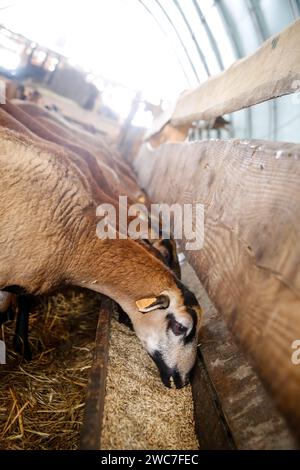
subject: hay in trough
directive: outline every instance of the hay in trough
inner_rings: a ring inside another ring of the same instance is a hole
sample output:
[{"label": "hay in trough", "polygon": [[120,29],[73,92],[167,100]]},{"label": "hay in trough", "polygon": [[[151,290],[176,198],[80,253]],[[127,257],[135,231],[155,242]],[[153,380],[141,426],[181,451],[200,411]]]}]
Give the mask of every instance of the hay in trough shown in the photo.
[{"label": "hay in trough", "polygon": [[153,449],[174,450],[195,450],[199,448],[194,428],[192,395],[190,385],[179,390],[166,388],[161,382],[157,368],[140,343],[134,333],[125,326],[112,319],[111,336],[104,416],[101,444],[101,449],[120,449],[133,450],[142,449],[149,450]]},{"label": "hay in trough", "polygon": [[11,349],[14,322],[4,324],[3,331],[8,349],[7,364],[0,366],[0,448],[13,450],[24,449],[77,449],[79,445],[79,431],[82,420],[88,373],[91,366],[100,301],[97,294],[81,289],[72,289],[49,297],[45,297],[38,300],[32,310],[30,321],[30,340],[33,352],[33,362],[24,362]]}]

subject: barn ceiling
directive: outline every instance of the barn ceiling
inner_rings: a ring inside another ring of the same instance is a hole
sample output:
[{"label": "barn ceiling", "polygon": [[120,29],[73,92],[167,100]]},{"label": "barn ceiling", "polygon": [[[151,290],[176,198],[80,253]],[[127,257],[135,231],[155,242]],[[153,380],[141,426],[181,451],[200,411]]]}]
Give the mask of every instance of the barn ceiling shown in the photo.
[{"label": "barn ceiling", "polygon": [[[123,71],[125,85],[134,89],[139,88],[139,80],[145,81],[150,70],[164,71],[157,78],[151,76],[151,81],[157,79],[162,84],[164,75],[176,75],[176,80],[181,88],[192,87],[227,67],[236,59],[251,53],[268,37],[279,32],[300,15],[300,0],[96,0],[46,0],[42,2],[35,0],[0,0],[0,24],[10,27],[16,32],[21,33],[33,40],[74,58],[85,67],[100,71],[112,78],[121,80]],[[176,66],[180,72],[176,73]]]},{"label": "barn ceiling", "polygon": [[291,23],[300,15],[300,0],[294,0],[159,0],[138,0],[168,38],[173,38],[174,51],[189,83],[193,85],[202,81],[209,76],[217,73],[226,68],[235,60],[251,53],[264,41],[269,37],[279,32]]}]

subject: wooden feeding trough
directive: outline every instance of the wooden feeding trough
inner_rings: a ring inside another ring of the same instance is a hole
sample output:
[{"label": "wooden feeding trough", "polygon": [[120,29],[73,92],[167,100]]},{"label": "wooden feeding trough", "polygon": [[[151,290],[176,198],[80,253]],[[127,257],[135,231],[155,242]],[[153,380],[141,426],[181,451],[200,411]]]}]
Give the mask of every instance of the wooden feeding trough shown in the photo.
[{"label": "wooden feeding trough", "polygon": [[[102,307],[99,320],[94,361],[91,371],[86,404],[84,424],[81,435],[81,449],[121,449],[126,450],[145,449],[196,450],[199,446],[195,432],[191,386],[185,387],[180,390],[166,388],[161,382],[156,366],[143,348],[134,332],[114,318],[112,302],[107,299],[102,302]],[[108,326],[111,322],[110,335]]]}]

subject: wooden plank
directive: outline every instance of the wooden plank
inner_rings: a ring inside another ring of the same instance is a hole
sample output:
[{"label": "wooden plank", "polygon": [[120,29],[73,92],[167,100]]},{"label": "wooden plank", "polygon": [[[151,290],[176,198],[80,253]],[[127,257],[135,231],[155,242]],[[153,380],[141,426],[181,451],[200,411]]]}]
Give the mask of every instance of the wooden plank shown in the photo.
[{"label": "wooden plank", "polygon": [[225,71],[209,79],[195,89],[184,92],[178,99],[173,112],[170,116],[162,116],[159,121],[155,122],[152,130],[148,133],[147,138],[160,132],[169,121],[174,126],[189,124],[196,120],[208,120],[287,94],[292,93],[299,89],[300,71],[300,19],[279,34],[269,39],[253,54],[237,61]]},{"label": "wooden plank", "polygon": [[39,91],[42,96],[42,105],[56,105],[66,119],[79,125],[85,128],[91,127],[101,134],[107,135],[116,141],[120,131],[121,125],[118,121],[109,118],[94,111],[87,110],[78,105],[75,101],[60,95],[42,86],[34,87]]},{"label": "wooden plank", "polygon": [[[147,151],[145,160],[141,156],[135,161],[137,174],[142,167],[144,186],[154,201],[189,203],[196,202],[204,204],[205,216],[205,236],[203,249],[196,251],[187,251],[186,256],[196,271],[214,304],[224,317],[228,325],[251,360],[296,434],[300,437],[300,367],[292,363],[292,343],[300,337],[300,188],[300,145],[234,140],[230,141],[208,141],[186,144],[166,144],[154,152]],[[143,174],[143,168],[148,168],[150,175]]]},{"label": "wooden plank", "polygon": [[96,334],[94,356],[88,383],[83,425],[81,430],[80,449],[85,450],[97,450],[101,449],[101,435],[105,397],[106,379],[108,362],[108,358],[110,331],[110,321],[111,317],[112,301],[104,296],[101,305]]},{"label": "wooden plank", "polygon": [[242,351],[238,348],[221,315],[214,306],[191,266],[186,262],[182,267],[182,280],[195,294],[205,313],[203,326],[199,340],[199,357],[192,386],[194,399],[195,420],[201,449],[218,449],[235,448],[245,450],[252,450],[296,449],[297,445],[284,420],[270,399],[257,375]]},{"label": "wooden plank", "polygon": [[218,75],[208,80],[194,90],[187,92],[180,97],[176,105],[171,120],[173,126],[199,119],[206,120],[229,113],[296,91],[297,82],[300,78],[300,20],[298,20],[276,36],[269,39],[253,54],[234,63],[230,68]]}]

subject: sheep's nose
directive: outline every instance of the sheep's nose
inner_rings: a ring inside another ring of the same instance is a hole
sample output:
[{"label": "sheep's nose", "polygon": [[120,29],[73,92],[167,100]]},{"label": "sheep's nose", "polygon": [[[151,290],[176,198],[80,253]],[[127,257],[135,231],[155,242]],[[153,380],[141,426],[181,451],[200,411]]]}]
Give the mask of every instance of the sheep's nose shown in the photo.
[{"label": "sheep's nose", "polygon": [[169,388],[173,388],[173,384],[175,385],[176,389],[179,389],[187,385],[188,381],[184,382],[183,381],[180,376],[178,372],[175,372],[169,375],[161,374],[161,379],[164,385]]},{"label": "sheep's nose", "polygon": [[173,372],[172,377],[174,381],[175,386],[178,390],[179,389],[189,384],[189,378],[186,378],[184,381],[181,377],[178,371],[174,371],[176,372]]},{"label": "sheep's nose", "polygon": [[163,383],[166,387],[171,388],[173,382],[178,390],[179,389],[185,386],[189,383],[189,373],[186,379],[182,379],[177,369],[172,369],[167,366],[164,361],[159,351],[155,351],[155,353],[149,355],[156,364],[159,370],[161,379]]},{"label": "sheep's nose", "polygon": [[173,388],[173,383],[177,389],[183,388],[185,386],[189,384],[189,378],[188,378],[184,380],[180,377],[180,374],[176,371],[168,375],[164,374],[159,374],[161,375],[161,379],[164,385],[169,388]]}]

